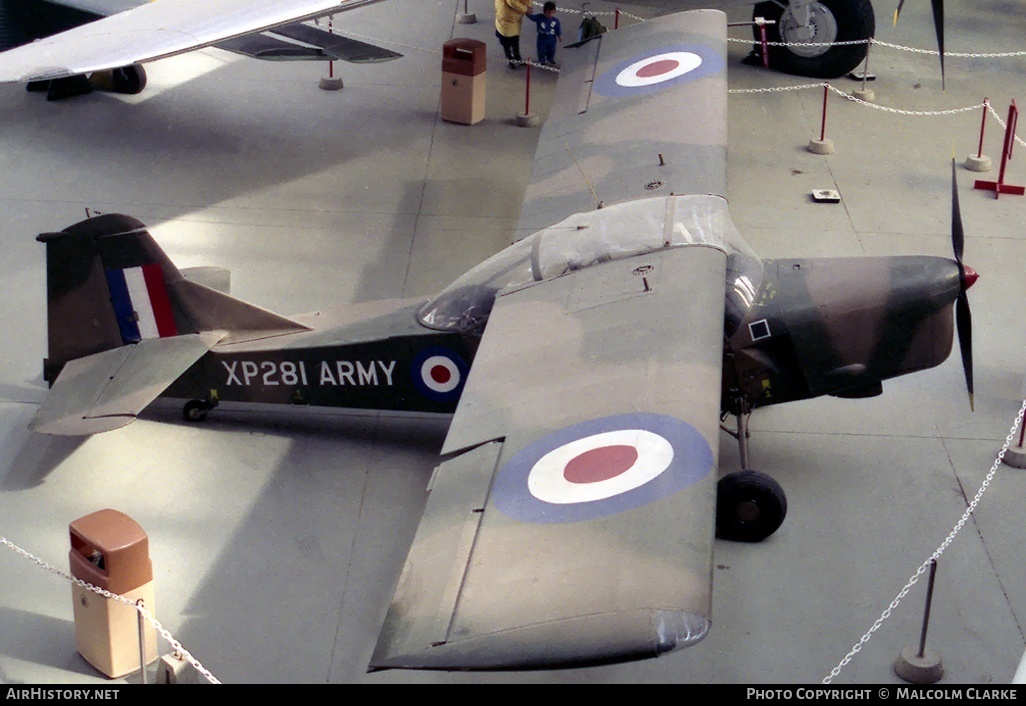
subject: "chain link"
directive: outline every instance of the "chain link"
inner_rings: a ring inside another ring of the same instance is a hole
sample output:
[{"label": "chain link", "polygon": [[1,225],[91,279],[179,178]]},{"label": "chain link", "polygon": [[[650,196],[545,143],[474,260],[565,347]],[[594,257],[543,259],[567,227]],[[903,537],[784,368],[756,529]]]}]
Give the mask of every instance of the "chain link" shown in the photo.
[{"label": "chain link", "polygon": [[[825,82],[820,83],[748,89],[730,89],[727,93],[734,94],[769,93],[817,88],[826,88],[849,101],[863,105],[874,109],[897,114],[916,116],[929,116],[952,115],[977,110],[984,107],[983,103],[957,108],[934,111],[917,111],[894,108],[880,105],[860,99]],[[1004,125],[995,112],[990,108],[991,113]]]},{"label": "chain link", "polygon": [[[1005,122],[988,102],[986,106],[989,112],[1004,130],[1008,130]],[[1026,143],[1017,135],[1013,135],[1015,141],[1026,147]]]},{"label": "chain link", "polygon": [[[856,40],[849,40],[838,42],[766,42],[766,46],[780,46],[821,47],[844,46],[863,44],[872,44],[907,52],[936,56],[940,54],[939,50],[924,49],[905,46],[871,38]],[[970,58],[1006,58],[1026,56],[1026,51],[983,53],[953,52],[945,51],[945,57]],[[738,43],[761,46],[762,42],[756,39],[728,38],[728,42]]]},{"label": "chain link", "polygon": [[180,654],[201,674],[212,684],[222,683],[208,670],[177,640],[173,636],[145,607],[128,598],[100,588],[92,584],[61,571],[47,562],[12,543],[5,537],[0,534],[0,543],[50,572],[62,578],[107,598],[131,607],[141,614],[170,645],[175,654]]},{"label": "chain link", "polygon": [[[950,52],[946,51],[944,56],[948,57],[971,58],[1004,58],[1026,56],[1026,51],[1005,52],[993,53],[976,53]],[[922,54],[937,55],[941,54],[938,50],[934,50],[914,48],[890,43],[872,38],[870,41],[874,44],[903,51]]]},{"label": "chain link", "polygon": [[1021,425],[1026,414],[1026,400],[1024,400],[1009,433],[992,466],[976,494],[959,520],[944,540],[927,560],[923,562],[890,604],[872,626],[822,681],[823,684],[829,684],[855,656],[889,617],[903,599],[926,571],[931,563],[939,558],[952,542],[970,518],[990,484],[1002,462],[1004,456],[1012,442],[1016,430]]}]

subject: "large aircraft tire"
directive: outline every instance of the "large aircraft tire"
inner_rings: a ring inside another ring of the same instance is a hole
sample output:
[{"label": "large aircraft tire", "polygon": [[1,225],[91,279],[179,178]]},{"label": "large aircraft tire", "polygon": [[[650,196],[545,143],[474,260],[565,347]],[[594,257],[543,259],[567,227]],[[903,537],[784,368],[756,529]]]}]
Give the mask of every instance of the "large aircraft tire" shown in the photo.
[{"label": "large aircraft tire", "polygon": [[147,81],[147,76],[143,67],[139,63],[112,70],[112,80],[113,90],[118,93],[132,95],[140,94],[145,88]]},{"label": "large aircraft tire", "polygon": [[781,486],[767,474],[751,470],[746,470],[728,474],[719,480],[717,488],[716,537],[723,539],[742,542],[759,542],[769,537],[781,526],[787,511],[786,496]]},{"label": "large aircraft tire", "polygon": [[[760,17],[777,22],[766,27],[767,42],[789,42],[791,46],[769,46],[769,67],[784,73],[819,78],[834,78],[847,74],[862,62],[868,52],[868,44],[864,43],[828,47],[816,46],[803,47],[796,43],[801,41],[786,2],[761,2],[755,5],[752,18]],[[806,41],[813,44],[866,40],[875,34],[875,17],[870,0],[819,0],[811,5],[816,35]],[[760,28],[756,26],[753,30],[756,39],[761,40]]]}]

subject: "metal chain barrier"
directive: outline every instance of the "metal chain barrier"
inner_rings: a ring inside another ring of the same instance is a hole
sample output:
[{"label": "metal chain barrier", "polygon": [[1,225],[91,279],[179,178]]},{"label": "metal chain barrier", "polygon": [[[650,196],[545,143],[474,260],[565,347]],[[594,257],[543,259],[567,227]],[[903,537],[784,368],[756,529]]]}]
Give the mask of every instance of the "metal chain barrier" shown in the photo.
[{"label": "metal chain barrier", "polygon": [[[1022,56],[1026,56],[1026,51],[1016,51],[1016,52],[982,53],[945,52],[945,56],[949,57],[972,58],[1004,58]],[[939,55],[939,50],[933,50],[912,48],[886,42],[872,38],[870,40],[873,44],[908,52],[924,54]]]},{"label": "metal chain barrier", "polygon": [[[1005,122],[988,102],[986,105],[988,112],[992,115],[1002,128],[1004,130],[1008,130]],[[1026,143],[1016,134],[1013,135],[1014,140],[1025,147],[1026,147]]]},{"label": "metal chain barrier", "polygon": [[[923,49],[904,46],[872,38],[843,41],[839,42],[803,42],[799,43],[789,42],[766,42],[766,46],[784,46],[819,47],[844,46],[862,44],[871,44],[908,52],[936,56],[940,54],[939,50]],[[945,57],[972,58],[1005,58],[1026,56],[1026,51],[1015,51],[1013,52],[979,53],[955,52],[945,52]],[[728,38],[727,42],[741,43],[750,45],[761,46],[762,42],[755,39]]]},{"label": "metal chain barrier", "polygon": [[[730,89],[727,93],[734,94],[770,93],[810,89],[815,88],[825,88],[851,102],[885,112],[910,116],[934,116],[951,115],[973,111],[982,108],[986,108],[990,115],[996,120],[1003,130],[1007,128],[1006,123],[988,102],[957,108],[932,111],[921,111],[901,109],[880,105],[860,99],[835,87],[826,81],[821,83],[748,89]],[[1026,142],[1016,134],[1012,136],[1016,142],[1026,147]]]},{"label": "metal chain barrier", "polygon": [[131,607],[153,626],[156,630],[170,645],[175,654],[183,657],[201,674],[212,684],[222,684],[219,680],[208,670],[166,629],[162,625],[145,607],[132,600],[98,587],[61,571],[47,562],[12,543],[5,537],[0,534],[0,543],[52,573],[62,578],[107,598]]},{"label": "metal chain barrier", "polygon": [[941,556],[971,517],[1001,464],[1005,454],[1012,442],[1016,429],[1021,425],[1026,414],[1026,400],[1024,400],[1010,431],[991,468],[973,499],[962,516],[944,540],[927,560],[923,562],[890,604],[872,626],[822,681],[823,684],[829,684],[855,656],[896,609],[901,601],[929,568],[930,564]]}]

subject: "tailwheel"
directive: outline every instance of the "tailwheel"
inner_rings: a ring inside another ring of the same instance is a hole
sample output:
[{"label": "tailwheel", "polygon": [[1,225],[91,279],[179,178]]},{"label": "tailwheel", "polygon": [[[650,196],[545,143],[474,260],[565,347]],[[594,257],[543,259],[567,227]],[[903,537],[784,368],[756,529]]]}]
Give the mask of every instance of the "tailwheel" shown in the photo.
[{"label": "tailwheel", "polygon": [[210,410],[214,408],[215,404],[205,400],[191,400],[184,405],[183,410],[183,419],[188,422],[192,422],[197,423],[205,420]]},{"label": "tailwheel", "polygon": [[717,491],[716,536],[722,539],[744,542],[760,542],[774,533],[781,525],[786,515],[787,507],[786,496],[781,486],[767,474],[751,470],[744,470],[727,474],[718,482]]}]

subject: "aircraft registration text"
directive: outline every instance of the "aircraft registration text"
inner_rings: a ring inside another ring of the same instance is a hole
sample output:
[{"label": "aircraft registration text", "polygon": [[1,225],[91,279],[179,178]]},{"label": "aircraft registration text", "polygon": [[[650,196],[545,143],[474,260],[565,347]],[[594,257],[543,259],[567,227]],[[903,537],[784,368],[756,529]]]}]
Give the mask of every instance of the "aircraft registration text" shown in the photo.
[{"label": "aircraft registration text", "polygon": [[307,386],[311,384],[322,386],[392,386],[396,360],[345,360],[323,361],[308,366],[306,361],[276,361],[222,360],[222,364],[227,375],[226,386],[249,386],[253,385],[274,386]]}]

